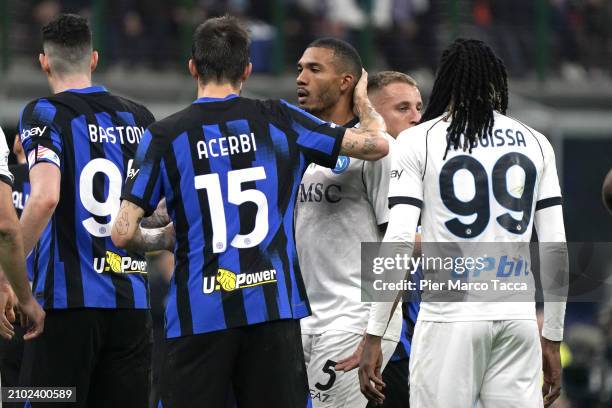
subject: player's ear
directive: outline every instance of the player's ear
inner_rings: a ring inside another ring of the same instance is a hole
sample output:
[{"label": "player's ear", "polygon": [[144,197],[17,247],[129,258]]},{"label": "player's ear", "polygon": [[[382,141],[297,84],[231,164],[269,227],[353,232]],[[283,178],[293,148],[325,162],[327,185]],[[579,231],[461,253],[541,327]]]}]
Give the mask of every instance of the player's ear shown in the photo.
[{"label": "player's ear", "polygon": [[355,87],[356,83],[356,79],[353,75],[349,73],[345,73],[341,78],[340,89],[342,92],[346,92],[350,91]]},{"label": "player's ear", "polygon": [[196,80],[199,80],[199,75],[197,71],[196,65],[193,59],[189,59],[188,66],[189,71],[191,76]]},{"label": "player's ear", "polygon": [[50,75],[51,72],[49,63],[48,58],[44,53],[40,53],[39,56],[39,63],[42,70],[44,72],[48,75]]},{"label": "player's ear", "polygon": [[245,69],[241,78],[241,82],[245,82],[250,76],[252,72],[252,64],[253,63],[249,62]]},{"label": "player's ear", "polygon": [[90,68],[91,72],[94,72],[98,64],[99,56],[98,52],[94,50],[91,55]]}]

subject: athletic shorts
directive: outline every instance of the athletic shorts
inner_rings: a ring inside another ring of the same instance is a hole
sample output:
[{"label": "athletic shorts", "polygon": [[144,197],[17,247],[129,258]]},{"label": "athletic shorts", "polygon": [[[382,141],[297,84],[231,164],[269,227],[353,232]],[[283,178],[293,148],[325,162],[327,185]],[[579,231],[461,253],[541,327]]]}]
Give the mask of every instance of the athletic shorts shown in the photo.
[{"label": "athletic shorts", "polygon": [[410,364],[410,408],[461,408],[477,406],[484,408],[538,408],[543,406],[541,383],[542,357],[538,328],[535,320],[518,320],[453,322],[447,323],[424,321],[419,320],[416,325],[411,349]]},{"label": "athletic shorts", "polygon": [[[410,391],[409,376],[409,358],[405,358],[397,361],[390,361],[382,372],[383,381],[386,386],[383,391],[385,398],[383,404],[378,406],[380,408],[409,408]],[[367,408],[372,408],[377,407],[372,403],[368,403]]]},{"label": "athletic shorts", "polygon": [[[0,336],[0,370],[2,387],[15,387],[19,386],[19,375],[22,363],[24,343],[23,336],[25,333],[19,322],[19,315],[13,325],[15,333],[12,339],[8,340]],[[24,403],[14,403],[4,402],[1,406],[5,408],[22,408]]]},{"label": "athletic shorts", "polygon": [[[147,408],[150,390],[151,360],[151,319],[149,310],[135,309],[101,309],[69,309],[47,310],[44,331],[38,338],[25,342],[23,361],[20,377],[21,386],[38,387],[76,387],[76,403],[53,403],[53,407],[118,407]],[[35,407],[49,407],[47,403],[31,403]]]},{"label": "athletic shorts", "polygon": [[166,355],[161,382],[162,403],[164,408],[205,407],[226,407],[232,388],[238,408],[306,408],[308,403],[308,387],[302,345],[300,339],[300,321],[287,319],[166,340]]},{"label": "athletic shorts", "polygon": [[[302,335],[302,341],[304,349],[313,408],[364,408],[367,404],[367,400],[360,390],[357,367],[347,373],[334,371],[336,362],[353,354],[357,348],[363,336],[359,334],[343,331],[330,330],[318,335]],[[397,341],[382,339],[383,369],[391,357],[397,345]]]}]

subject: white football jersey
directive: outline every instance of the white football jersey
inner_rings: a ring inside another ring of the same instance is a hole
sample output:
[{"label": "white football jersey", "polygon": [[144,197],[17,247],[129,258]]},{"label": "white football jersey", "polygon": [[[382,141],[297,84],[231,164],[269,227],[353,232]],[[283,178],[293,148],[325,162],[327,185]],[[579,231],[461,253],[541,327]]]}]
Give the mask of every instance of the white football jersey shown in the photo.
[{"label": "white football jersey", "polygon": [[8,168],[8,164],[9,150],[7,143],[6,138],[1,128],[0,129],[0,180],[8,183],[12,185],[13,177],[11,173]]},{"label": "white football jersey", "polygon": [[[445,158],[447,143],[446,135],[450,121],[443,116],[402,132],[396,141],[389,191],[389,205],[409,204],[421,207],[422,242],[528,243],[531,239],[535,210],[561,204],[561,194],[552,146],[542,134],[511,118],[495,112],[492,136],[476,142],[471,152],[450,148]],[[453,321],[519,319],[535,319],[535,306],[533,302],[422,302],[418,319],[433,321]],[[533,282],[533,273],[524,278]]]},{"label": "white football jersey", "polygon": [[[312,312],[311,316],[301,320],[302,334],[320,334],[328,330],[339,330],[363,334],[366,328],[371,304],[361,301],[361,242],[381,242],[382,236],[378,226],[388,223],[388,184],[391,161],[390,155],[378,161],[365,161],[340,155],[334,170],[310,163],[303,177],[299,190],[295,208],[295,230],[296,244],[300,266]],[[398,341],[401,328],[401,314],[398,306],[384,338]],[[393,139],[389,136],[389,144],[394,143]]]}]

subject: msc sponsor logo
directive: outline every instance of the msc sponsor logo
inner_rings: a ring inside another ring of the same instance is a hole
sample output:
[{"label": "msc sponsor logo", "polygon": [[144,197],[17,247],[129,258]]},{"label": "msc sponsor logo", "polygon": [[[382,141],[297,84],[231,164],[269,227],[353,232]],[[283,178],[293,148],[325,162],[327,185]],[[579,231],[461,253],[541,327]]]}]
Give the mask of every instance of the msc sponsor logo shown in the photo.
[{"label": "msc sponsor logo", "polygon": [[326,201],[330,203],[338,203],[342,198],[341,194],[343,186],[335,184],[325,185],[322,183],[311,183],[308,185],[301,183],[299,190],[299,198],[300,202],[319,202]]},{"label": "msc sponsor logo", "polygon": [[214,293],[212,292],[222,290],[229,292],[240,289],[262,285],[276,282],[276,270],[274,269],[267,270],[254,273],[243,273],[237,274],[227,269],[219,268],[215,277],[204,277],[203,282],[203,292],[206,294]]},{"label": "msc sponsor logo", "polygon": [[336,165],[334,169],[332,169],[332,172],[336,174],[340,174],[344,172],[349,166],[350,162],[350,158],[346,156],[338,156]]},{"label": "msc sponsor logo", "polygon": [[42,136],[47,129],[49,127],[46,126],[42,127],[36,127],[29,129],[24,129],[21,133],[21,140],[25,140],[31,137],[35,137]]},{"label": "msc sponsor logo", "polygon": [[147,262],[142,260],[133,259],[127,256],[122,256],[111,251],[106,251],[106,256],[103,258],[94,258],[93,263],[94,270],[98,273],[108,272],[119,273],[147,273]]}]

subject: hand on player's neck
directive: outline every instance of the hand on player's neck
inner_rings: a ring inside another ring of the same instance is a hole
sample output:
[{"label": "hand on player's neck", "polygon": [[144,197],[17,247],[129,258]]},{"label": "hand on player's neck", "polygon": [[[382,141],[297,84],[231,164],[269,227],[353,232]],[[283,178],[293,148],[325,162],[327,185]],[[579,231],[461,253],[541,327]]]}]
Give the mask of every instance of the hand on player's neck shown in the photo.
[{"label": "hand on player's neck", "polygon": [[346,100],[342,98],[340,98],[337,103],[325,111],[324,111],[317,115],[320,119],[325,121],[334,123],[341,126],[351,121],[355,116],[353,109],[352,102]]},{"label": "hand on player's neck", "polygon": [[90,87],[92,86],[91,74],[75,74],[67,76],[62,77],[56,76],[48,76],[50,86],[52,90],[55,94],[65,91],[69,89],[80,89]]},{"label": "hand on player's neck", "polygon": [[239,95],[241,90],[241,84],[237,87],[229,83],[224,83],[220,84],[211,82],[206,84],[198,83],[197,98],[205,98],[203,97],[211,98],[224,98],[231,94]]}]

